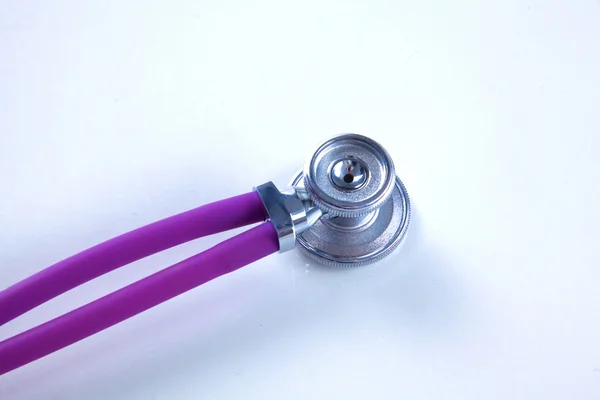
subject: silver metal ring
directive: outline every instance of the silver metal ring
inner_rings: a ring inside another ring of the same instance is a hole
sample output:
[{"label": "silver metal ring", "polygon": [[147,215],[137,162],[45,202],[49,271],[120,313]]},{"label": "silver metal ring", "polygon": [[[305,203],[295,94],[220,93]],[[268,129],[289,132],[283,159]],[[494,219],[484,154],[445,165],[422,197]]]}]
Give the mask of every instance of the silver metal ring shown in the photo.
[{"label": "silver metal ring", "polygon": [[[401,180],[397,178],[393,193],[387,202],[371,214],[366,216],[350,218],[345,217],[321,218],[312,227],[296,237],[300,249],[309,257],[325,265],[337,267],[352,267],[368,265],[378,261],[392,253],[402,242],[409,227],[411,210],[409,196]],[[302,186],[302,175],[300,172],[291,183]]]},{"label": "silver metal ring", "polygon": [[323,212],[334,216],[351,217],[357,217],[369,214],[380,207],[389,197],[392,193],[395,181],[395,174],[394,167],[391,157],[383,147],[373,140],[364,136],[355,134],[345,134],[329,139],[320,145],[306,164],[304,171],[304,185],[309,196]]}]

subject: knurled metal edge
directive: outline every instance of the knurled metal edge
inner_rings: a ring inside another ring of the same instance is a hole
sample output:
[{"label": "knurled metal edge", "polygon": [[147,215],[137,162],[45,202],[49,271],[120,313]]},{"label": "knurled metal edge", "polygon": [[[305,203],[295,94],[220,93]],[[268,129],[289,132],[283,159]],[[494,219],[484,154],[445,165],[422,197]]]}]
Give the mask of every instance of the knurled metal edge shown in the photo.
[{"label": "knurled metal edge", "polygon": [[404,225],[398,238],[386,249],[372,258],[365,261],[355,262],[341,262],[328,259],[319,255],[303,245],[299,236],[297,239],[301,253],[313,260],[325,266],[339,268],[349,268],[366,266],[379,261],[388,256],[403,243],[409,228],[411,216],[411,207],[410,198],[407,190],[402,181],[396,176],[396,184],[399,185],[406,203],[405,212]]},{"label": "knurled metal edge", "polygon": [[304,185],[310,198],[315,204],[318,207],[326,214],[333,216],[346,217],[358,217],[367,215],[377,209],[386,201],[391,197],[393,190],[390,190],[388,194],[375,203],[365,208],[358,210],[342,210],[331,205],[320,198],[311,185],[310,180],[306,174],[304,174],[303,179]]}]

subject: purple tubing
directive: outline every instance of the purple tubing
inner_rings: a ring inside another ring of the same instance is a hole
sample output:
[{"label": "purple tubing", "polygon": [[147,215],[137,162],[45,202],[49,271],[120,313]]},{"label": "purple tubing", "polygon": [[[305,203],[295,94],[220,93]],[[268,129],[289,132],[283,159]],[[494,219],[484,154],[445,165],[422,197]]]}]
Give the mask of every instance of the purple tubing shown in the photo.
[{"label": "purple tubing", "polygon": [[0,292],[0,326],[53,298],[84,283],[127,264],[172,247],[198,238],[266,220],[266,211],[256,191],[208,204],[156,222],[124,234],[97,245],[57,263],[15,284]]},{"label": "purple tubing", "polygon": [[213,279],[234,271],[279,250],[278,236],[271,222],[266,222],[219,244],[204,252],[185,260],[81,307],[32,329],[0,342],[0,375],[8,372],[83,339]]}]

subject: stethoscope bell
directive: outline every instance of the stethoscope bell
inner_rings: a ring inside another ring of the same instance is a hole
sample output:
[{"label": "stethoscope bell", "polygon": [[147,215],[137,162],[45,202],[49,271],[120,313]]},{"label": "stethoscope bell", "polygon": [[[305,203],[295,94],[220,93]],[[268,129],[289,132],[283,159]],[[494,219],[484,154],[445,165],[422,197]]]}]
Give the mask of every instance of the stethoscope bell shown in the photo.
[{"label": "stethoscope bell", "polygon": [[346,267],[351,266],[361,266],[375,262],[389,255],[402,241],[408,228],[410,217],[410,203],[408,194],[401,180],[396,176],[392,159],[384,148],[376,142],[364,136],[355,134],[345,134],[327,140],[319,146],[302,171],[293,178],[292,183],[298,193],[304,193],[324,215],[312,226],[296,235],[296,240],[302,250],[311,258],[326,265]]}]

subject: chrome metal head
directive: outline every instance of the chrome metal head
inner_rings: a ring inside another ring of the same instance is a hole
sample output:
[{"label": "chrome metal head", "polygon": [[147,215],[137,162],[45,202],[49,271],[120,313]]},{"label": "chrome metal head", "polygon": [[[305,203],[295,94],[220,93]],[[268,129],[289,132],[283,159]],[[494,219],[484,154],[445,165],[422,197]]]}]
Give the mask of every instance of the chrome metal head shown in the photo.
[{"label": "chrome metal head", "polygon": [[297,243],[308,256],[326,265],[339,266],[359,266],[376,262],[391,253],[402,241],[408,228],[410,217],[410,202],[405,187],[395,173],[393,162],[385,149],[372,139],[356,134],[345,134],[329,139],[320,145],[306,164],[305,168],[292,179],[291,190],[281,192],[270,182],[256,187],[279,237],[280,251],[289,251]]},{"label": "chrome metal head", "polygon": [[373,140],[364,136],[355,134],[345,134],[329,139],[320,145],[306,164],[304,171],[293,177],[292,186],[302,189],[325,215],[311,227],[298,235],[296,239],[303,251],[310,257],[324,264],[334,266],[361,266],[375,262],[389,255],[402,241],[408,228],[410,217],[410,201],[404,185],[396,176],[393,162],[387,151],[379,144]]}]

